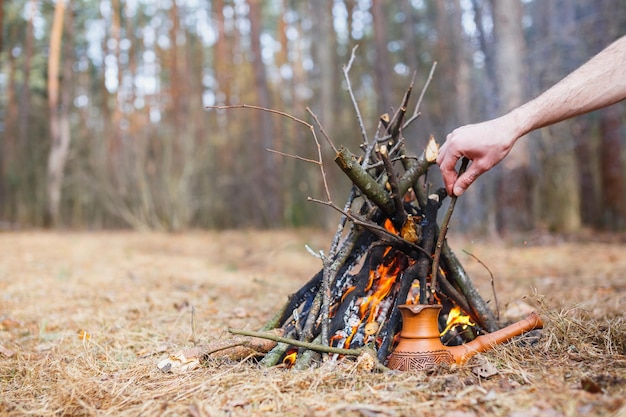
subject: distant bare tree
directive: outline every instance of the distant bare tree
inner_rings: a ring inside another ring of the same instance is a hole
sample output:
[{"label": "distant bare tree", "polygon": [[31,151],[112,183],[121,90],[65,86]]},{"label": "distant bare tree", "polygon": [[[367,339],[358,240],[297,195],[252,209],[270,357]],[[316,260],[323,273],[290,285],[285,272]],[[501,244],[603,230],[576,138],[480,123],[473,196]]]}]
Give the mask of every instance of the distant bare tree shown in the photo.
[{"label": "distant bare tree", "polygon": [[[600,226],[607,230],[626,230],[626,193],[625,164],[623,156],[624,118],[624,103],[620,103],[599,111],[600,144],[599,151],[601,190],[600,206],[602,211]],[[613,1],[603,0],[592,4],[598,17],[598,26],[602,29],[597,32],[598,36],[594,49],[601,49],[617,38],[624,35],[624,28],[626,24],[626,14],[623,0],[620,7],[615,5]]]},{"label": "distant bare tree", "polygon": [[[67,101],[68,97],[64,94],[60,100],[60,64],[62,52],[61,50],[65,12],[65,0],[58,0],[55,5],[54,17],[50,35],[50,47],[48,65],[48,94],[50,118],[50,132],[51,146],[48,160],[47,177],[47,195],[48,199],[45,224],[53,226],[60,226],[60,208],[64,171],[70,144],[69,110]],[[70,73],[67,79],[71,79],[71,65],[69,65]]]},{"label": "distant bare tree", "polygon": [[[522,7],[521,0],[493,0],[492,5],[496,46],[495,61],[497,82],[500,101],[501,112],[509,111],[521,104],[525,98],[525,78],[524,71],[526,67],[523,58],[525,51],[525,44],[522,26]],[[527,141],[519,141],[514,148],[503,162],[497,193],[498,212],[497,223],[499,231],[530,230],[533,226],[532,183],[529,164],[529,146]]]},{"label": "distant bare tree", "polygon": [[37,5],[37,0],[30,0],[27,7],[27,17],[26,36],[24,48],[23,81],[23,87],[21,90],[19,108],[19,140],[21,144],[27,143],[28,129],[28,124],[30,108],[30,79],[32,64],[34,37],[34,30],[33,21]]},{"label": "distant bare tree", "polygon": [[[252,151],[256,153],[254,157],[256,162],[250,169],[257,173],[255,177],[256,185],[251,187],[257,206],[258,213],[262,216],[262,223],[271,227],[278,227],[282,220],[282,200],[280,196],[280,172],[279,165],[276,161],[276,156],[269,153],[265,149],[274,149],[274,128],[272,115],[267,112],[255,112],[258,129],[255,129],[255,139],[260,146],[255,146]],[[265,108],[272,107],[265,65],[263,61],[261,45],[262,5],[261,0],[248,0],[249,7],[251,54],[255,93],[258,105]]]},{"label": "distant bare tree", "polygon": [[[539,131],[534,135],[540,139],[537,143],[541,145],[541,152],[537,152],[542,172],[542,179],[539,183],[539,192],[542,197],[537,218],[551,230],[561,232],[575,232],[581,228],[581,202],[594,198],[581,198],[581,182],[586,180],[577,174],[591,171],[591,157],[576,158],[576,142],[589,142],[585,139],[571,140],[576,134],[578,120],[564,122]],[[579,42],[573,35],[577,30],[575,1],[568,0],[560,2],[540,2],[536,4],[538,19],[536,23],[537,39],[541,39],[545,46],[539,49],[530,62],[535,74],[541,74],[542,85],[540,90],[545,90],[581,64],[586,54],[581,54]],[[593,195],[590,189],[588,196]],[[587,207],[593,203],[587,202]]]},{"label": "distant bare tree", "polygon": [[4,0],[0,0],[0,53],[2,53],[4,44],[3,32],[4,26]]},{"label": "distant bare tree", "polygon": [[372,14],[374,29],[375,60],[374,65],[375,81],[376,91],[378,99],[378,105],[377,109],[380,114],[391,112],[393,90],[392,85],[393,65],[387,49],[387,36],[386,9],[391,8],[391,2],[384,0],[373,0],[372,7]]}]

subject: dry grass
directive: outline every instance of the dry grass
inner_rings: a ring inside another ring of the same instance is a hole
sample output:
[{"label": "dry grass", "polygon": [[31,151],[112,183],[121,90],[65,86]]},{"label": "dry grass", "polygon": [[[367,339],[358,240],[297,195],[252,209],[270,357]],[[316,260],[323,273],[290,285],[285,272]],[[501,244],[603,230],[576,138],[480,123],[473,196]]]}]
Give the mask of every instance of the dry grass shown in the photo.
[{"label": "dry grass", "polygon": [[460,239],[452,244],[486,298],[490,297],[489,275],[476,261],[459,251],[462,247],[480,258],[494,273],[503,318],[519,319],[532,307],[540,312],[547,327],[541,332],[505,345],[483,355],[499,372],[486,380],[471,372],[472,362],[463,368],[442,369],[428,373],[367,373],[351,362],[327,365],[306,371],[263,368],[251,361],[241,362],[214,359],[201,368],[183,375],[165,374],[156,369],[156,362],[174,351],[190,346],[190,310],[195,307],[198,339],[205,342],[224,336],[225,327],[257,329],[278,309],[288,294],[302,285],[320,266],[303,248],[304,242],[325,250],[331,236],[310,230],[302,231],[195,233],[176,235],[125,233],[79,233],[53,234],[32,232],[0,234],[0,249],[0,415],[64,415],[319,416],[527,416],[626,415],[626,246],[619,243],[569,243],[556,241],[539,245],[513,245],[478,243]]}]

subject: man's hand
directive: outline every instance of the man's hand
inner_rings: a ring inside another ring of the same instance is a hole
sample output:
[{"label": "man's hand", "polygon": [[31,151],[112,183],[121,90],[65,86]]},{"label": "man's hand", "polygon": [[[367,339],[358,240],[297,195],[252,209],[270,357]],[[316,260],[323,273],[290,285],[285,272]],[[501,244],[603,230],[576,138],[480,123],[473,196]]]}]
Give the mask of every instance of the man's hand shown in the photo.
[{"label": "man's hand", "polygon": [[[446,141],[440,149],[437,161],[440,167],[448,194],[459,196],[482,174],[497,164],[508,154],[521,133],[514,121],[514,116],[510,113],[499,118],[477,124],[467,125],[456,129],[446,137]],[[473,161],[465,172],[459,177],[455,168],[458,160],[464,156]]]}]

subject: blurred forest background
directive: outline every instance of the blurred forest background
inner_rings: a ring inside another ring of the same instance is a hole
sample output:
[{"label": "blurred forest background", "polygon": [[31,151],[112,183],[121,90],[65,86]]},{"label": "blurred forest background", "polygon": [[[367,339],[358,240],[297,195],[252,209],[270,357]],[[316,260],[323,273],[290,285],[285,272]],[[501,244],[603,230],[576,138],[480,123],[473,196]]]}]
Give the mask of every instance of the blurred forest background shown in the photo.
[{"label": "blurred forest background", "polygon": [[[436,60],[435,74],[421,107],[422,115],[404,135],[411,152],[419,155],[431,133],[442,144],[448,132],[461,125],[497,116],[540,93],[626,32],[626,0],[155,0],[0,0],[0,229],[39,227],[160,229],[325,226],[336,224],[336,215],[328,209],[306,201],[306,196],[323,197],[318,167],[265,151],[269,148],[314,159],[317,151],[310,133],[304,126],[268,113],[246,109],[210,111],[204,106],[248,104],[272,108],[311,122],[306,107],[316,114],[335,144],[357,149],[362,137],[342,72],[355,45],[359,45],[349,78],[369,133],[373,134],[379,115],[397,106],[414,73],[419,92]],[[622,103],[531,134],[495,169],[482,177],[460,200],[454,218],[461,230],[486,234],[539,229],[573,233],[582,229],[622,230],[626,229],[626,105]],[[351,185],[334,165],[332,151],[324,151],[334,200],[341,206]]]}]

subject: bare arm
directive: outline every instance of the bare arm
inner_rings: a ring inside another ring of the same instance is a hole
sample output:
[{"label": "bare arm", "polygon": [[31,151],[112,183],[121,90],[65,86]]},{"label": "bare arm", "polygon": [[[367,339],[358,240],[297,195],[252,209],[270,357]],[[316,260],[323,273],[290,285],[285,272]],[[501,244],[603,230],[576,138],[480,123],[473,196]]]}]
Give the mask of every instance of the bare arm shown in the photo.
[{"label": "bare arm", "polygon": [[[442,147],[437,161],[440,166],[447,190],[450,195],[460,195],[474,182],[476,178],[500,162],[510,151],[519,138],[536,129],[616,103],[626,98],[626,35],[613,43],[558,83],[536,98],[500,117],[486,122],[460,127],[448,135],[446,141]],[[472,164],[462,176],[458,177],[455,168],[458,158],[465,156],[472,160]]]}]

